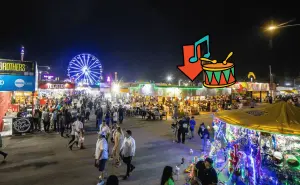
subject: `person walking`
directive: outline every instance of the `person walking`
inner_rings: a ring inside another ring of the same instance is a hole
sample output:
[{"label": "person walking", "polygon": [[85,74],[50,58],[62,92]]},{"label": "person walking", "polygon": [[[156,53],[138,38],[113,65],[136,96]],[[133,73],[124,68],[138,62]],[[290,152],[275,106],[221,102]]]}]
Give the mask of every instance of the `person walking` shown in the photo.
[{"label": "person walking", "polygon": [[176,142],[181,143],[181,141],[184,145],[185,141],[185,136],[188,130],[188,125],[186,121],[184,120],[180,120],[178,123],[179,128],[178,129],[178,133],[177,135],[178,141]]},{"label": "person walking", "polygon": [[67,132],[66,136],[69,137],[69,133],[71,132],[71,124],[73,123],[72,116],[69,110],[67,109],[65,109],[65,113],[66,123],[65,122],[66,126],[65,124],[66,134]]},{"label": "person walking", "polygon": [[54,109],[52,115],[52,119],[54,127],[54,131],[57,132],[59,132],[59,127],[58,120],[57,111],[58,110]]},{"label": "person walking", "polygon": [[123,123],[124,115],[124,110],[122,106],[120,106],[118,110],[119,122],[121,125]]},{"label": "person walking", "polygon": [[40,119],[40,115],[41,113],[39,109],[35,109],[34,116],[33,120],[34,118],[34,130],[36,131],[40,131],[41,129],[40,121],[41,123]]},{"label": "person walking", "polygon": [[76,139],[75,136],[75,131],[76,133],[75,128],[75,123],[74,121],[71,125],[71,139],[68,144],[69,149],[72,150],[73,145],[76,143],[76,145],[78,145],[78,141],[74,140]]},{"label": "person walking", "polygon": [[59,118],[60,132],[61,137],[64,137],[64,134],[66,122],[66,116],[64,110],[62,110],[64,109],[60,110],[59,114]]},{"label": "person walking", "polygon": [[96,128],[99,129],[101,124],[102,124],[103,120],[103,110],[100,104],[100,107],[97,109],[96,114]]},{"label": "person walking", "polygon": [[80,116],[77,116],[77,120],[74,122],[75,126],[75,137],[77,142],[78,140],[79,145],[77,146],[81,149],[85,149],[84,144],[83,146],[84,138],[84,132],[83,128],[84,128],[83,124],[80,120]]},{"label": "person walking", "polygon": [[127,166],[126,174],[123,179],[124,180],[125,180],[129,177],[131,172],[136,168],[134,167],[136,166],[132,165],[132,159],[135,155],[136,145],[135,146],[135,141],[132,136],[132,132],[129,130],[127,130],[125,136],[125,138],[121,147],[121,156],[122,154],[123,161]]},{"label": "person walking", "polygon": [[86,107],[85,112],[85,120],[89,121],[91,109],[88,107]]},{"label": "person walking", "polygon": [[116,123],[117,125],[118,117],[118,112],[115,110],[114,109],[113,116],[113,121],[112,128]]},{"label": "person walking", "polygon": [[165,166],[164,170],[163,171],[162,178],[161,176],[161,181],[160,185],[175,185],[173,177],[173,168],[170,166]]},{"label": "person walking", "polygon": [[50,124],[50,117],[49,110],[48,109],[44,109],[43,113],[42,114],[42,119],[44,126],[44,128],[45,132],[49,132]]},{"label": "person walking", "polygon": [[[0,151],[0,156],[1,154],[4,158],[4,161],[8,155],[8,154],[4,152],[1,150]],[[4,147],[3,146],[3,143],[1,133],[0,135],[0,148]]]},{"label": "person walking", "polygon": [[100,173],[99,179],[102,180],[104,179],[104,172],[106,163],[108,159],[108,144],[106,138],[106,134],[102,132],[99,132],[99,136],[96,144],[95,155],[95,165],[98,169]]},{"label": "person walking", "polygon": [[190,127],[191,135],[190,139],[194,138],[194,130],[196,123],[195,118],[194,120],[194,116],[192,116],[190,121],[189,122]]},{"label": "person walking", "polygon": [[106,137],[105,137],[107,141],[108,141],[110,133],[111,133],[110,129],[106,123],[104,121],[100,126],[99,131],[100,133],[104,133]]},{"label": "person walking", "polygon": [[105,121],[107,126],[109,126],[110,120],[110,112],[108,108],[105,116]]},{"label": "person walking", "polygon": [[118,124],[115,133],[114,131],[113,138],[114,143],[113,152],[112,151],[115,164],[117,167],[121,166],[121,162],[120,153],[121,146],[124,140],[124,135],[122,130],[120,126]]},{"label": "person walking", "polygon": [[199,128],[198,133],[198,134],[201,138],[202,142],[202,152],[205,152],[207,146],[207,142],[209,139],[209,132],[207,128],[206,128],[204,123],[202,123]]}]

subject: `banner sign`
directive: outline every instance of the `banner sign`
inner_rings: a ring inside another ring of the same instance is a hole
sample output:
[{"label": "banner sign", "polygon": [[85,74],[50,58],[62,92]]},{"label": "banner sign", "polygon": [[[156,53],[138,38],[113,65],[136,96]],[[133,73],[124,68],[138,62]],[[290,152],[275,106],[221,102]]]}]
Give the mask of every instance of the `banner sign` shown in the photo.
[{"label": "banner sign", "polygon": [[0,91],[35,91],[35,76],[20,76],[4,75],[0,75]]},{"label": "banner sign", "polygon": [[9,60],[4,59],[0,59],[0,74],[5,75],[19,75],[30,76],[34,76],[35,74],[35,62],[31,62],[27,61],[25,62]]},{"label": "banner sign", "polygon": [[268,83],[259,83],[243,82],[240,82],[236,83],[236,84],[231,87],[239,92],[244,91],[268,91],[270,90],[269,85]]},{"label": "banner sign", "polygon": [[39,89],[75,89],[75,84],[71,83],[39,83]]},{"label": "banner sign", "polygon": [[48,74],[43,74],[42,76],[42,80],[54,80],[55,79],[54,75]]},{"label": "banner sign", "polygon": [[31,117],[25,118],[27,117],[21,117],[19,118],[13,118],[12,121],[12,133],[15,134],[19,134],[26,133],[30,132],[33,128],[33,118]]}]

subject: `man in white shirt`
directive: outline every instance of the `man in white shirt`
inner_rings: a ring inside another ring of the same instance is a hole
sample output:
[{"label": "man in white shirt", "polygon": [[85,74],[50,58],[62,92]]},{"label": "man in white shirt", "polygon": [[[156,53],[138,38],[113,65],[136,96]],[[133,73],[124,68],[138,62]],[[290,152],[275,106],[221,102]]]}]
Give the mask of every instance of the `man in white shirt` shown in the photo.
[{"label": "man in white shirt", "polygon": [[80,120],[80,116],[77,116],[77,121],[74,122],[75,126],[75,135],[76,141],[78,141],[80,149],[84,149],[83,143],[84,139],[84,134],[83,136],[84,131],[83,128],[83,124]]},{"label": "man in white shirt", "polygon": [[83,124],[80,120],[79,122],[80,116],[77,116],[77,120],[76,121],[72,123],[71,128],[71,140],[69,142],[69,149],[72,150],[72,148],[75,143],[78,144],[79,144],[80,149],[84,149],[83,142]]},{"label": "man in white shirt", "polygon": [[95,166],[99,169],[100,173],[99,179],[104,179],[104,171],[106,162],[108,159],[108,144],[105,138],[106,136],[106,134],[104,133],[100,133],[96,144],[95,155]]},{"label": "man in white shirt", "polygon": [[109,127],[107,126],[106,122],[104,122],[100,125],[99,132],[100,133],[104,133],[106,136],[106,140],[108,141],[109,136],[111,132]]},{"label": "man in white shirt", "polygon": [[129,130],[127,130],[125,135],[125,139],[124,140],[120,150],[121,150],[121,154],[123,159],[123,162],[127,165],[127,169],[126,174],[123,179],[126,180],[130,175],[130,174],[135,168],[136,167],[131,164],[132,158],[134,155],[135,157],[135,152],[136,148],[135,141],[132,137],[132,132]]}]

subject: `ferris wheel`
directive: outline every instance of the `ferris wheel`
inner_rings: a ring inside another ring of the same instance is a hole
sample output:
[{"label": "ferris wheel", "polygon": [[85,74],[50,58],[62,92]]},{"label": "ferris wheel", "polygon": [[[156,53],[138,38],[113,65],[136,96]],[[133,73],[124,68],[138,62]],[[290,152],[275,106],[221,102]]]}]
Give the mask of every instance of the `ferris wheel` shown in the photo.
[{"label": "ferris wheel", "polygon": [[84,84],[93,85],[101,81],[102,79],[102,65],[98,59],[94,56],[90,54],[84,53],[83,53],[76,56],[69,62],[68,71],[68,75],[70,79],[75,81],[75,83],[80,83]]}]

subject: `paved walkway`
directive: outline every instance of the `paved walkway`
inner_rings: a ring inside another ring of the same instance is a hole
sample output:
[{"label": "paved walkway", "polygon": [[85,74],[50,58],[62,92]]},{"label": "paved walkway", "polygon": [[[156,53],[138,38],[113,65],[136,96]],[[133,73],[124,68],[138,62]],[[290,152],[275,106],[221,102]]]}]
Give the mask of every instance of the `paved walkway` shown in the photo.
[{"label": "paved walkway", "polygon": [[[4,151],[9,153],[6,162],[0,163],[0,185],[9,185],[96,185],[99,173],[94,166],[94,152],[97,135],[91,132],[85,136],[85,150],[77,150],[69,151],[66,147],[68,140],[56,134],[46,134],[19,136],[4,139],[5,145]],[[193,140],[189,140],[185,145],[172,142],[173,134],[170,126],[171,120],[163,121],[146,121],[139,118],[127,118],[122,125],[123,128],[132,130],[137,145],[136,156],[132,161],[136,168],[129,179],[125,181],[121,180],[121,175],[125,175],[125,164],[118,168],[113,167],[110,161],[107,165],[107,175],[114,174],[120,177],[120,185],[154,185],[159,184],[164,166],[169,165],[174,167],[180,163],[183,156],[188,161],[193,157],[188,155],[191,147],[194,151],[194,155],[200,154],[200,140],[198,136]],[[200,116],[197,120],[197,130],[200,124],[200,119],[207,124],[211,124],[211,114],[206,114]],[[95,118],[92,117],[91,122],[87,124],[87,129],[91,131],[95,124]],[[182,174],[176,184],[182,185],[185,181],[185,175]],[[181,172],[186,168],[187,162],[181,167]]]}]

